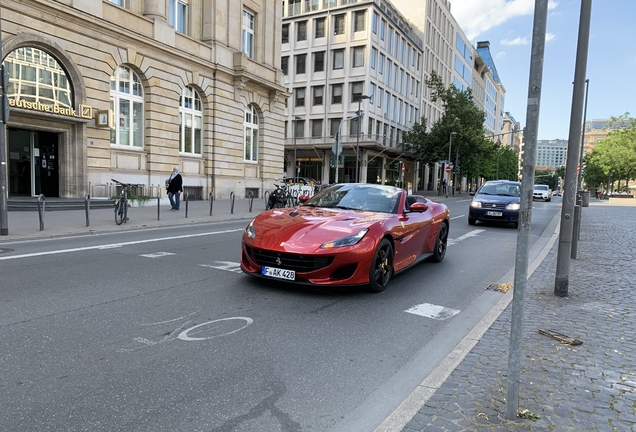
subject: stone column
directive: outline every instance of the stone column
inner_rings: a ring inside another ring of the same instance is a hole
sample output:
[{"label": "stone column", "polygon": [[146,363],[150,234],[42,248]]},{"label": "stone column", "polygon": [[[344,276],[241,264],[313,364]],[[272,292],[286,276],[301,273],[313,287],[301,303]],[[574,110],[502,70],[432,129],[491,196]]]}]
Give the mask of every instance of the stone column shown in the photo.
[{"label": "stone column", "polygon": [[145,0],[144,5],[144,16],[145,16],[151,19],[157,19],[167,21],[167,0]]}]

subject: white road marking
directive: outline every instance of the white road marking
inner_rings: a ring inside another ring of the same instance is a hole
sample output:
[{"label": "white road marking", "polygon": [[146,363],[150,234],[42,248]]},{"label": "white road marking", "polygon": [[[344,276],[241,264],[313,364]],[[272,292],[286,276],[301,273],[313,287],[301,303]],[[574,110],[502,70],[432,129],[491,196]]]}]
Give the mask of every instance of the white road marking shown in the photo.
[{"label": "white road marking", "polygon": [[242,229],[236,229],[202,233],[186,235],[150,239],[135,241],[109,244],[68,249],[65,249],[34,253],[17,255],[0,257],[0,261],[7,260],[33,257],[83,251],[92,250],[108,249],[132,245],[157,242],[162,241],[183,239],[228,233],[243,231],[245,229],[241,228]]},{"label": "white road marking", "polygon": [[452,220],[465,217],[465,215],[461,215],[453,217],[450,219]]},{"label": "white road marking", "polygon": [[430,318],[438,320],[444,320],[452,317],[461,311],[457,310],[427,303],[422,303],[424,304],[417,305],[409,309],[405,310],[405,312]]},{"label": "white road marking", "polygon": [[200,264],[200,266],[217,269],[224,270],[237,273],[242,273],[242,270],[240,268],[240,263],[224,261],[217,261],[212,265]]},{"label": "white road marking", "polygon": [[461,236],[456,239],[449,239],[447,243],[448,246],[453,245],[459,242],[468,238],[473,237],[486,230],[483,230],[478,229],[469,232]]},{"label": "white road marking", "polygon": [[[210,339],[235,333],[247,327],[254,322],[252,319],[247,317],[232,317],[230,318],[226,318],[215,320],[209,321],[192,327],[188,329],[181,332],[176,338],[186,341],[198,341]],[[206,337],[198,338],[188,336],[188,333],[200,327],[215,323],[230,320],[242,320],[246,322],[243,326],[232,331]]]},{"label": "white road marking", "polygon": [[165,252],[154,252],[156,253],[146,254],[141,254],[140,256],[144,257],[153,258],[158,258],[166,256],[175,255],[175,253]]}]

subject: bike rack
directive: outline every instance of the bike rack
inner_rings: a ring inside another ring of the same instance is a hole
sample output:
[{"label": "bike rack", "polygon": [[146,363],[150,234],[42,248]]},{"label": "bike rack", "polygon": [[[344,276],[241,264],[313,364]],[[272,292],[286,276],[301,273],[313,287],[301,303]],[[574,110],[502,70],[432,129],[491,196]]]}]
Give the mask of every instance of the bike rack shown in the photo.
[{"label": "bike rack", "polygon": [[212,193],[213,192],[209,192],[209,215],[212,216],[213,209],[213,205],[214,199]]},{"label": "bike rack", "polygon": [[269,191],[265,191],[264,193],[265,209],[267,209],[268,205],[268,201],[270,193]]},{"label": "bike rack", "polygon": [[189,217],[188,216],[188,210],[189,196],[187,192],[184,192],[185,210],[185,218]]},{"label": "bike rack", "polygon": [[90,223],[90,193],[85,195],[85,203],[86,223],[86,227],[89,227]]},{"label": "bike rack", "polygon": [[45,196],[42,194],[40,194],[37,199],[38,205],[38,213],[39,217],[40,231],[44,230],[45,202]]},{"label": "bike rack", "polygon": [[253,193],[254,192],[250,191],[248,196],[249,202],[249,210],[250,214],[252,212],[253,198]]},{"label": "bike rack", "polygon": [[230,191],[231,208],[231,214],[233,214],[234,207],[235,195],[233,191],[231,193]]}]

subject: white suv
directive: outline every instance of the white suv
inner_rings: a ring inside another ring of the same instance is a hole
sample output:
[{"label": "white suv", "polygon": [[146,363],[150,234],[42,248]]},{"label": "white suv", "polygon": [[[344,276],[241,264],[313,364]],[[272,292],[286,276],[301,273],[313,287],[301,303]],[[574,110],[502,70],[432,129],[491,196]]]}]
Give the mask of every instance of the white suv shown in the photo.
[{"label": "white suv", "polygon": [[548,185],[534,185],[533,196],[533,200],[536,199],[541,199],[544,201],[551,201],[552,196],[552,192]]}]

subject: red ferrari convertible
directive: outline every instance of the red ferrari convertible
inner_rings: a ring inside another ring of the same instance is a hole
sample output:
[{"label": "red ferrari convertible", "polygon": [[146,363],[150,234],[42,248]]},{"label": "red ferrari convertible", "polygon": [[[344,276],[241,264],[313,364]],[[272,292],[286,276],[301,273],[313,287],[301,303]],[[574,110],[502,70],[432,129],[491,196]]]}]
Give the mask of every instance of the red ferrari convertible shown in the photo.
[{"label": "red ferrari convertible", "polygon": [[436,262],[442,261],[446,252],[450,220],[449,211],[444,204],[434,202],[422,196],[410,195],[403,189],[380,185],[350,183],[333,185],[311,198],[301,197],[302,204],[296,207],[264,211],[249,223],[244,232],[242,242],[241,270],[250,275],[299,283],[322,285],[368,285],[372,292],[383,292],[393,275],[429,258]]}]

